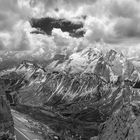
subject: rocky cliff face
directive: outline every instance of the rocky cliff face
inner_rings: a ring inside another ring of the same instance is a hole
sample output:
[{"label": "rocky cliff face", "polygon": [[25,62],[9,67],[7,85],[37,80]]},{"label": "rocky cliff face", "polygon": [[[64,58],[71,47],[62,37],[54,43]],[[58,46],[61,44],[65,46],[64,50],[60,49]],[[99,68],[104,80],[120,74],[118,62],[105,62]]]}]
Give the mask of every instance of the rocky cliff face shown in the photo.
[{"label": "rocky cliff face", "polygon": [[121,108],[120,109],[117,113],[113,114],[101,127],[101,132],[99,136],[99,140],[120,140],[118,139],[127,140],[139,140],[140,138],[139,120],[140,119],[139,108],[137,106],[131,105],[126,105]]},{"label": "rocky cliff face", "polygon": [[14,139],[14,124],[10,109],[9,103],[7,102],[6,97],[5,99],[3,94],[3,97],[1,94],[0,97],[0,138],[1,140],[5,139],[9,140],[12,139],[10,140]]},{"label": "rocky cliff face", "polygon": [[[44,68],[37,64],[35,64],[29,61],[24,61],[15,69],[13,71],[1,73],[1,77],[4,81],[8,91],[17,91],[18,105],[22,105],[28,107],[28,110],[22,108],[23,112],[28,114],[30,111],[31,116],[39,120],[39,119],[41,115],[46,118],[41,120],[40,121],[50,127],[54,132],[58,136],[62,139],[71,139],[75,140],[84,139],[88,140],[94,138],[95,135],[100,140],[108,139],[112,140],[122,139],[126,140],[132,138],[136,140],[138,139],[138,135],[139,130],[136,124],[137,120],[139,120],[139,71],[135,65],[121,54],[113,50],[111,50],[105,54],[101,51],[95,48],[86,48],[85,50],[78,52],[67,57],[59,58],[58,56],[51,60],[49,64]],[[47,112],[43,114],[44,110],[51,111],[51,118]],[[40,111],[40,116],[36,115]],[[51,120],[53,114],[53,123]],[[60,129],[56,129],[59,125]]]}]

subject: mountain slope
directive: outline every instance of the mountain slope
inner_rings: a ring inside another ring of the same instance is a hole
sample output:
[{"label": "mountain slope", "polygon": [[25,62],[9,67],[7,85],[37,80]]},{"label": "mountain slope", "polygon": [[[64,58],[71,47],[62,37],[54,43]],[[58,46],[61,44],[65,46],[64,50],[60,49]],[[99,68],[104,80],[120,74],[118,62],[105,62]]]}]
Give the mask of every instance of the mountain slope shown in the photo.
[{"label": "mountain slope", "polygon": [[[61,130],[65,136],[61,134],[56,130],[54,129],[57,124],[55,123],[43,121],[45,124],[49,125],[51,129],[60,135],[63,139],[67,139],[68,135],[67,131],[72,131],[70,138],[71,137],[74,132],[74,139],[78,139],[76,136],[88,139],[95,136],[99,135],[99,139],[102,140],[106,135],[106,139],[109,139],[108,134],[109,133],[113,135],[109,138],[118,137],[111,131],[110,127],[114,127],[112,128],[117,129],[118,133],[122,130],[116,127],[116,125],[111,126],[110,122],[115,121],[116,116],[122,117],[119,114],[123,113],[120,108],[134,108],[135,106],[139,107],[139,89],[135,89],[139,86],[139,72],[136,66],[121,54],[113,50],[111,50],[105,54],[101,51],[96,48],[87,48],[79,52],[71,55],[66,58],[58,57],[63,55],[58,55],[51,60],[49,64],[44,70],[41,66],[30,61],[24,61],[18,66],[14,69],[9,72],[4,71],[1,75],[1,78],[4,80],[6,89],[11,95],[11,91],[16,91],[17,99],[17,106],[19,105],[28,106],[33,114],[38,110],[42,112],[42,109],[48,110],[58,117],[54,119],[63,120],[63,124]],[[105,128],[101,129],[96,126],[101,126],[105,123]],[[64,130],[66,124],[71,126]],[[76,125],[74,130],[74,121]],[[126,126],[121,129],[127,128]],[[85,127],[82,127],[84,123]],[[56,63],[54,66],[54,61]],[[35,108],[37,109],[30,109]]]}]

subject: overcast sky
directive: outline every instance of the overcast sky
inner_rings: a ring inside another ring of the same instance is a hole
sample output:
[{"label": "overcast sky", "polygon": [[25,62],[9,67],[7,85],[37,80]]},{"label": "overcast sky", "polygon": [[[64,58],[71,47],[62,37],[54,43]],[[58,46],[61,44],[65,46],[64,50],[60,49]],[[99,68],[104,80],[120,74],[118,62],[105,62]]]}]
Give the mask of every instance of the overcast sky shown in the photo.
[{"label": "overcast sky", "polygon": [[[136,57],[140,55],[140,0],[0,0],[0,51],[17,51],[21,54],[25,55],[30,53],[34,56],[43,56],[54,52],[55,51],[59,51],[65,48],[69,50],[75,51],[79,48],[83,48],[92,46],[94,47],[97,42],[101,43],[100,47],[111,48],[115,49],[120,50],[124,53],[130,57]],[[65,33],[58,29],[53,30],[52,36],[41,35],[37,34],[29,34],[33,30],[28,22],[31,17],[36,17],[36,18],[49,16],[57,18],[65,18],[69,20],[78,19],[82,20],[81,16],[87,16],[86,20],[83,20],[86,33],[83,38],[76,38],[70,37],[68,33]]]}]

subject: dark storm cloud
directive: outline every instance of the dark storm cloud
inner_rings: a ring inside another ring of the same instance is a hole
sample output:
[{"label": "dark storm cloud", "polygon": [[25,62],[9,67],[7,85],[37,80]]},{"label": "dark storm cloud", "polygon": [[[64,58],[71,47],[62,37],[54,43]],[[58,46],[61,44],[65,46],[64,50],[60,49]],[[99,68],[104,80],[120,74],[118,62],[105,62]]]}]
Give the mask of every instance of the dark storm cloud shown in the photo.
[{"label": "dark storm cloud", "polygon": [[47,17],[45,18],[41,18],[37,19],[39,18],[35,19],[37,18],[32,18],[30,21],[31,26],[39,30],[39,32],[37,34],[41,33],[40,31],[43,31],[43,35],[45,33],[48,35],[52,35],[52,30],[55,28],[61,29],[64,32],[68,32],[70,36],[79,38],[84,36],[85,32],[83,29],[83,23],[81,22],[76,23],[69,21],[71,20],[62,19],[58,19]]}]

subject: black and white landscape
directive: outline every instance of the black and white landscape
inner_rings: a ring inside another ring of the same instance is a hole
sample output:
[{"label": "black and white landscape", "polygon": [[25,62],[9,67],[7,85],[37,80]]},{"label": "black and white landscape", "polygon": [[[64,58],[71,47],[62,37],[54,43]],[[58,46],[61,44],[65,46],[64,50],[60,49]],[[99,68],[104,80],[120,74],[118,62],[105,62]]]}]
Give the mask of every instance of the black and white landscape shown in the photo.
[{"label": "black and white landscape", "polygon": [[140,140],[140,48],[140,0],[0,0],[0,140],[93,140]]}]

